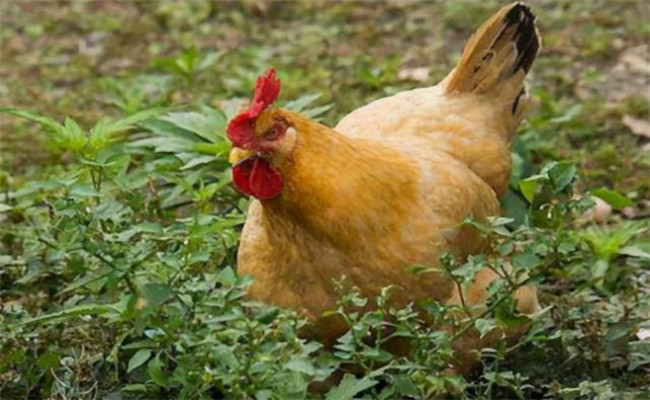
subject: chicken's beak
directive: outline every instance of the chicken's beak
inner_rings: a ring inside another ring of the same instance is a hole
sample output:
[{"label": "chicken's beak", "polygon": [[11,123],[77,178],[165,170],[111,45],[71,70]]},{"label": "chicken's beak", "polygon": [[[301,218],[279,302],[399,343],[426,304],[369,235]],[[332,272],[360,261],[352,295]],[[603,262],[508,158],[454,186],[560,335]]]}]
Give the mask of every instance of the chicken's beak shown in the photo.
[{"label": "chicken's beak", "polygon": [[236,165],[255,155],[257,150],[249,150],[233,147],[230,152],[229,157],[229,161],[232,165]]}]

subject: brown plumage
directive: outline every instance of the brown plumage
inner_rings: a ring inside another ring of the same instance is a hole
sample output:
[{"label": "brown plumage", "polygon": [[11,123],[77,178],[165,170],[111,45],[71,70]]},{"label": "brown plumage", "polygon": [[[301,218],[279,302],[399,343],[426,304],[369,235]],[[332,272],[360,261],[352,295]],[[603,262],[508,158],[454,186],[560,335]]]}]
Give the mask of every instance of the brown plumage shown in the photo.
[{"label": "brown plumage", "polygon": [[[269,107],[280,88],[273,71],[260,79],[252,107],[241,113],[229,127],[229,136],[237,146],[231,154],[236,185],[243,191],[263,199],[253,199],[242,235],[238,258],[239,272],[256,278],[248,294],[251,298],[296,310],[316,322],[316,335],[329,340],[344,332],[344,324],[320,321],[322,312],[333,309],[339,296],[331,281],[346,276],[346,282],[359,288],[363,295],[373,297],[385,286],[394,285],[393,300],[397,306],[430,298],[449,303],[458,303],[460,297],[451,281],[442,274],[411,275],[405,268],[416,263],[431,268],[441,268],[439,257],[447,251],[461,258],[487,249],[477,232],[460,224],[466,217],[481,219],[499,214],[498,195],[506,192],[511,168],[510,142],[522,117],[525,96],[523,81],[539,49],[539,40],[531,10],[517,2],[499,10],[469,39],[458,66],[437,86],[408,91],[370,103],[345,116],[333,130],[290,111]],[[488,270],[478,273],[475,283],[463,296],[473,305],[484,301],[486,285],[496,277]],[[531,312],[538,308],[534,290],[528,287],[518,293],[520,311]]]}]

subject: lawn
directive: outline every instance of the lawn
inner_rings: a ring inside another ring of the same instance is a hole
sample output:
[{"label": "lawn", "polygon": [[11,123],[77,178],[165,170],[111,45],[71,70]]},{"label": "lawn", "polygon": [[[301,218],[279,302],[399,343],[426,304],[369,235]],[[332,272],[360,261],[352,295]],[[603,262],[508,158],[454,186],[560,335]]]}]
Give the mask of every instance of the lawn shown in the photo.
[{"label": "lawn", "polygon": [[[354,292],[343,292],[338,310],[354,327],[331,349],[297,335],[306,322],[290,311],[248,301],[243,294],[251,279],[237,275],[236,250],[248,203],[231,185],[225,124],[249,97],[257,75],[273,65],[284,83],[280,103],[331,126],[350,111],[370,101],[404,90],[438,83],[458,60],[464,42],[476,27],[504,2],[494,0],[353,2],[243,1],[5,1],[0,4],[0,399],[166,399],[251,398],[258,399],[323,398],[331,399],[480,398],[643,399],[650,388],[650,8],[640,0],[531,0],[544,44],[528,80],[533,100],[513,147],[514,166],[509,193],[502,198],[504,217],[485,224],[470,221],[491,238],[500,255],[448,261],[459,284],[468,282],[479,265],[495,265],[507,259],[538,286],[543,310],[528,320],[512,313],[512,287],[495,285],[488,312],[465,325],[486,333],[496,326],[532,325],[520,341],[484,350],[478,367],[468,376],[450,376],[444,372],[451,356],[450,335],[424,324],[411,308],[356,313],[354,307],[367,302],[385,303],[389,290],[377,299],[364,299]],[[362,339],[366,332],[383,328],[389,322],[414,345],[410,357],[397,357]],[[433,316],[443,318],[451,310],[431,301],[423,305]],[[339,382],[331,378],[338,368],[344,372]]]}]

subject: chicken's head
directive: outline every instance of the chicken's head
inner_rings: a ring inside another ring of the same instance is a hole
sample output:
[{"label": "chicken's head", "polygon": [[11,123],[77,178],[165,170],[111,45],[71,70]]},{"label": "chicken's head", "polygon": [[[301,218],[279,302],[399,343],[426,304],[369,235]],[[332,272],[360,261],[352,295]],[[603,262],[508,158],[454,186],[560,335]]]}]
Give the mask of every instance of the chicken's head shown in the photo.
[{"label": "chicken's head", "polygon": [[230,156],[230,160],[233,164],[232,170],[234,183],[240,191],[247,195],[256,197],[261,200],[269,200],[277,197],[282,193],[284,182],[280,173],[274,165],[274,158],[284,142],[287,131],[289,127],[288,123],[270,107],[280,93],[280,81],[276,78],[275,70],[271,68],[265,74],[258,77],[253,98],[249,107],[234,117],[229,123],[227,129],[227,135],[233,146]]}]

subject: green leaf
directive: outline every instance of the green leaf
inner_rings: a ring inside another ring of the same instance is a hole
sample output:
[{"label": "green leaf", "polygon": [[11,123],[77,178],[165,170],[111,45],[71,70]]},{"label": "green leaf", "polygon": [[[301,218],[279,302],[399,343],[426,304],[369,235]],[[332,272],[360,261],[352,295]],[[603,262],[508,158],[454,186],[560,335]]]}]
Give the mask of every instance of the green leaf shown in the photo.
[{"label": "green leaf", "polygon": [[363,378],[359,379],[353,375],[346,373],[339,385],[329,391],[326,395],[326,400],[351,400],[358,394],[369,388],[375,386],[378,382],[367,376]]},{"label": "green leaf", "polygon": [[604,188],[601,188],[590,191],[590,194],[599,198],[606,202],[616,210],[620,210],[624,208],[633,206],[634,204],[630,199],[624,196],[616,191]]},{"label": "green leaf", "polygon": [[550,169],[548,173],[552,184],[555,191],[559,192],[563,190],[572,182],[575,177],[576,173],[576,168],[574,164],[568,163],[558,163]]},{"label": "green leaf", "polygon": [[307,94],[285,104],[284,108],[297,112],[300,112],[304,110],[306,106],[310,104],[322,96],[320,93],[314,93],[312,94]]},{"label": "green leaf", "polygon": [[578,103],[576,104],[575,104],[571,107],[565,113],[558,117],[553,118],[549,121],[554,123],[558,123],[557,124],[568,122],[572,120],[579,114],[582,109],[582,104]]},{"label": "green leaf", "polygon": [[108,134],[112,134],[126,130],[142,122],[152,118],[163,113],[167,112],[171,109],[167,107],[159,107],[157,108],[152,108],[138,112],[127,117],[106,124],[106,130]]},{"label": "green leaf", "polygon": [[512,297],[508,297],[497,306],[494,313],[495,319],[501,326],[510,327],[519,326],[524,324],[530,322],[530,318],[526,316],[522,315],[518,315],[515,309],[515,302]]},{"label": "green leaf", "polygon": [[268,324],[272,322],[278,315],[280,311],[278,308],[274,307],[269,307],[261,312],[256,316],[256,320],[260,321],[261,323]]},{"label": "green leaf", "polygon": [[71,118],[67,117],[64,123],[64,134],[59,143],[62,147],[75,153],[80,152],[86,145],[88,141],[85,133],[75,120]]},{"label": "green leaf", "polygon": [[541,262],[540,258],[532,252],[528,251],[521,254],[516,255],[513,259],[513,264],[516,268],[531,269],[537,267]]},{"label": "green leaf", "polygon": [[142,384],[128,384],[124,386],[119,390],[126,392],[141,392],[143,393],[147,391],[146,385]]},{"label": "green leaf", "polygon": [[225,54],[225,52],[223,51],[211,51],[204,55],[202,59],[196,68],[198,70],[203,70],[213,65],[221,56]]},{"label": "green leaf", "polygon": [[524,180],[519,183],[520,190],[523,195],[528,201],[529,203],[533,202],[538,184],[538,179],[529,178]]},{"label": "green leaf", "polygon": [[193,142],[185,139],[172,137],[158,137],[150,137],[133,141],[129,144],[134,147],[153,147],[156,152],[166,153],[189,152],[193,150],[194,146]]},{"label": "green leaf", "polygon": [[202,156],[197,156],[192,159],[181,167],[180,170],[185,170],[190,169],[194,167],[216,161],[218,158],[213,156],[205,155],[200,155]]},{"label": "green leaf", "polygon": [[147,233],[160,234],[164,232],[163,228],[160,224],[152,222],[146,221],[135,226],[138,230],[138,231]]},{"label": "green leaf", "polygon": [[38,322],[40,323],[47,322],[55,322],[76,317],[82,315],[102,315],[111,312],[120,312],[113,305],[91,304],[84,304],[67,308],[58,312],[51,313],[43,316],[32,318],[22,322],[21,325]]},{"label": "green leaf", "polygon": [[149,361],[147,368],[148,373],[150,377],[154,382],[160,386],[164,386],[167,385],[168,380],[166,375],[163,370],[164,364],[159,357],[155,357]]},{"label": "green leaf", "polygon": [[[504,211],[506,216],[513,219],[512,225],[515,227],[522,225],[526,222],[528,215],[528,205],[527,200],[522,199],[514,190],[509,188],[505,195],[500,198],[500,202]],[[533,191],[533,197],[534,195],[534,189]]]},{"label": "green leaf", "polygon": [[395,387],[399,393],[404,395],[416,397],[419,395],[419,391],[409,376],[405,374],[394,375],[395,383]]},{"label": "green leaf", "polygon": [[650,259],[650,253],[647,252],[643,250],[636,246],[626,246],[619,250],[618,254],[639,258]]},{"label": "green leaf", "polygon": [[313,365],[310,361],[302,359],[294,359],[285,364],[285,368],[289,370],[305,374],[306,375],[313,376],[315,373],[315,369]]},{"label": "green leaf", "polygon": [[148,307],[155,307],[163,303],[173,295],[173,291],[169,285],[165,284],[150,283],[142,286],[142,296],[146,299]]},{"label": "green leaf", "polygon": [[221,118],[216,117],[217,113],[210,116],[198,113],[199,112],[179,112],[175,113],[171,113],[160,118],[162,120],[173,124],[178,127],[193,133],[208,141],[213,143],[219,141],[220,137],[217,132],[223,130],[225,125],[225,118],[221,117]]},{"label": "green leaf", "polygon": [[55,367],[59,365],[60,360],[60,356],[54,353],[49,352],[42,355],[37,359],[36,363],[40,368],[44,370],[48,370]]},{"label": "green leaf", "polygon": [[476,319],[474,325],[476,329],[480,332],[480,337],[481,339],[491,332],[492,330],[496,328],[496,323],[495,325],[494,321],[482,318],[478,318],[480,319]]},{"label": "green leaf", "polygon": [[222,284],[227,286],[231,286],[235,285],[236,281],[236,276],[234,270],[230,267],[228,266],[224,268],[217,274],[216,281]]},{"label": "green leaf", "polygon": [[70,191],[70,195],[74,196],[85,197],[99,197],[100,193],[93,187],[89,185],[83,184],[77,184],[72,187]]},{"label": "green leaf", "polygon": [[42,116],[28,111],[20,110],[14,108],[8,107],[0,107],[0,112],[10,114],[36,122],[45,127],[55,132],[60,133],[64,131],[63,125],[48,117]]},{"label": "green leaf", "polygon": [[140,349],[132,356],[128,363],[127,372],[128,374],[135,369],[142,365],[151,357],[152,353],[152,349]]}]

